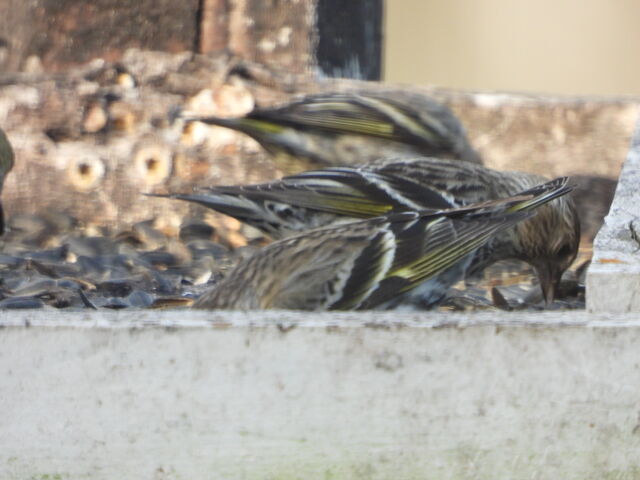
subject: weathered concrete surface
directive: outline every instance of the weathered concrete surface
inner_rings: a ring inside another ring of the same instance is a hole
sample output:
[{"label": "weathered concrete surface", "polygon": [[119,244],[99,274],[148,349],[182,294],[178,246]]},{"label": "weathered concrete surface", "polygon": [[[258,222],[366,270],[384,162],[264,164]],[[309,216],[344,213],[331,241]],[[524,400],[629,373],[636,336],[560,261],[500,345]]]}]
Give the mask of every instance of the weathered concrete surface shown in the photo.
[{"label": "weathered concrete surface", "polygon": [[99,479],[128,478],[171,479],[566,479],[631,479],[640,478],[640,388],[640,321],[578,312],[557,313],[419,314],[378,313],[310,314],[279,312],[244,313],[168,311],[72,313],[39,311],[0,312],[0,370],[0,478]]},{"label": "weathered concrete surface", "polygon": [[587,274],[587,307],[590,311],[615,313],[628,312],[640,312],[640,121],[636,129],[617,187],[613,203],[602,228],[595,239],[593,260]]}]

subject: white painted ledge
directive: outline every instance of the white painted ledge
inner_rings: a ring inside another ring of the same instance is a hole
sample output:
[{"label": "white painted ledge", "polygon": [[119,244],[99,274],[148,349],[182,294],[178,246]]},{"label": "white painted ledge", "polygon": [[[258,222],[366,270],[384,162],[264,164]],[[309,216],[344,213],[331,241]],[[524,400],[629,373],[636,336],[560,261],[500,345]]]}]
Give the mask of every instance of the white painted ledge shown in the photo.
[{"label": "white painted ledge", "polygon": [[329,314],[166,311],[68,313],[41,311],[0,312],[0,478],[5,479],[558,479],[639,479],[640,473],[640,323],[635,316],[608,316],[577,312],[553,313],[399,314],[395,312]]},{"label": "white painted ledge", "polygon": [[[640,141],[640,121],[639,121],[619,179],[613,203],[601,229],[595,239],[593,260],[587,273],[586,288],[586,297],[587,309],[592,312],[613,313],[640,312]],[[633,239],[630,224],[634,226],[639,239]]]}]

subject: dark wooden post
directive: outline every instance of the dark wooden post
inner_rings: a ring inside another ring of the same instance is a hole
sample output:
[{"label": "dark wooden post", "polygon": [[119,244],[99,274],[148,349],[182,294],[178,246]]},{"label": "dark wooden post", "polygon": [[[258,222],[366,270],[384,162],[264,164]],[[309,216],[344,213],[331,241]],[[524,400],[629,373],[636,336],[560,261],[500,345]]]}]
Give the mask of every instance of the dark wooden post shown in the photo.
[{"label": "dark wooden post", "polygon": [[381,76],[382,54],[382,38],[383,0],[318,0],[316,18],[318,41],[316,53],[317,64],[323,73],[328,76],[369,80],[380,80]]},{"label": "dark wooden post", "polygon": [[4,0],[0,5],[0,71],[17,71],[26,69],[30,56],[46,71],[58,71],[99,57],[116,62],[129,47],[172,52],[191,50],[201,53],[215,53],[227,49],[240,57],[291,73],[307,73],[317,68],[327,76],[375,80],[380,79],[381,65],[383,0],[217,0],[139,0],[135,1],[95,0],[88,2],[81,0]]}]

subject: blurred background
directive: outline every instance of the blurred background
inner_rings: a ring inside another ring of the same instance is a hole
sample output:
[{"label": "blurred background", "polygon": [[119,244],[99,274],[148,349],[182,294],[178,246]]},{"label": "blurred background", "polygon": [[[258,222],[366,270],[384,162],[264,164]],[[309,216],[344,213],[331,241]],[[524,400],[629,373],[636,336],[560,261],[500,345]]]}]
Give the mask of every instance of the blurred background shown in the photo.
[{"label": "blurred background", "polygon": [[[579,266],[591,255],[591,245],[609,207],[640,111],[640,56],[634,51],[640,43],[640,1],[627,0],[237,0],[4,0],[0,1],[0,125],[13,145],[16,161],[3,186],[2,198],[8,226],[4,251],[16,253],[16,282],[22,282],[35,252],[48,258],[39,280],[51,282],[51,272],[61,277],[95,267],[66,261],[75,257],[100,258],[134,250],[133,257],[172,274],[169,292],[186,282],[206,284],[215,264],[217,274],[267,240],[239,221],[192,204],[143,195],[191,191],[195,187],[260,183],[306,169],[302,161],[285,168],[247,135],[199,122],[184,124],[177,111],[234,118],[311,93],[398,88],[403,92],[426,95],[448,106],[464,126],[468,139],[487,167],[502,170],[518,170],[554,177],[568,174],[578,187],[574,193],[583,229]],[[120,277],[130,273],[124,265],[93,268]],[[107,283],[105,297],[117,309],[125,306]],[[80,301],[75,293],[58,301],[61,306]],[[132,296],[140,287],[135,282],[129,285]]]},{"label": "blurred background", "polygon": [[[300,95],[321,91],[380,88],[389,83],[431,96],[449,106],[462,122],[472,144],[490,168],[528,171],[549,176],[572,175],[584,187],[575,194],[584,207],[585,245],[589,245],[607,211],[640,109],[640,56],[634,51],[640,43],[640,2],[632,0],[348,0],[123,0],[3,0],[0,4],[0,125],[13,143],[18,160],[4,187],[3,199],[8,217],[46,212],[52,205],[85,223],[123,228],[150,218],[163,218],[175,231],[187,213],[199,214],[183,204],[142,197],[141,192],[189,191],[193,186],[262,182],[285,174],[253,140],[228,130],[202,127],[181,131],[171,114],[181,108],[221,116],[242,116],[255,107],[267,107]],[[225,237],[242,227],[219,218],[210,221]],[[39,195],[34,195],[31,185],[38,185]]]},{"label": "blurred background", "polygon": [[640,44],[640,30],[637,25],[640,14],[640,2],[633,0],[471,0],[389,0],[384,3],[384,80],[392,82],[425,83],[463,89],[537,92],[576,95],[640,95],[640,56],[637,49]]},{"label": "blurred background", "polygon": [[4,0],[0,4],[0,71],[55,71],[99,57],[115,62],[128,47],[174,52],[190,50],[205,54],[226,51],[296,73],[317,67],[326,76],[436,85],[460,89],[513,91],[589,95],[640,95],[640,58],[636,50],[640,37],[636,22],[640,15],[640,2],[633,0],[385,0],[236,0],[185,0],[177,3],[167,0],[114,1],[44,0]]}]

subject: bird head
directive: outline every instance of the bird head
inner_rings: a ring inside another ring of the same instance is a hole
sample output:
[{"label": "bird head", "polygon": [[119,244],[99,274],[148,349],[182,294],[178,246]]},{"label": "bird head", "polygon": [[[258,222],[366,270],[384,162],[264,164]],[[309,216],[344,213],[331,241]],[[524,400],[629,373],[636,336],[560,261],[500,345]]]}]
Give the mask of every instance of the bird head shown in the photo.
[{"label": "bird head", "polygon": [[516,226],[516,231],[519,241],[519,258],[532,265],[536,272],[545,302],[550,305],[554,300],[562,275],[575,259],[577,255],[580,238],[580,224],[577,211],[574,202],[568,195],[554,200],[548,204],[538,208],[535,216]]},{"label": "bird head", "polygon": [[14,164],[14,153],[10,143],[6,135],[2,129],[0,129],[0,190],[1,190],[5,176],[10,171]]},{"label": "bird head", "polygon": [[[14,153],[10,143],[6,135],[2,129],[0,129],[0,194],[1,192],[5,177],[14,165]],[[1,201],[0,204],[0,235],[4,234],[4,215]]]}]

